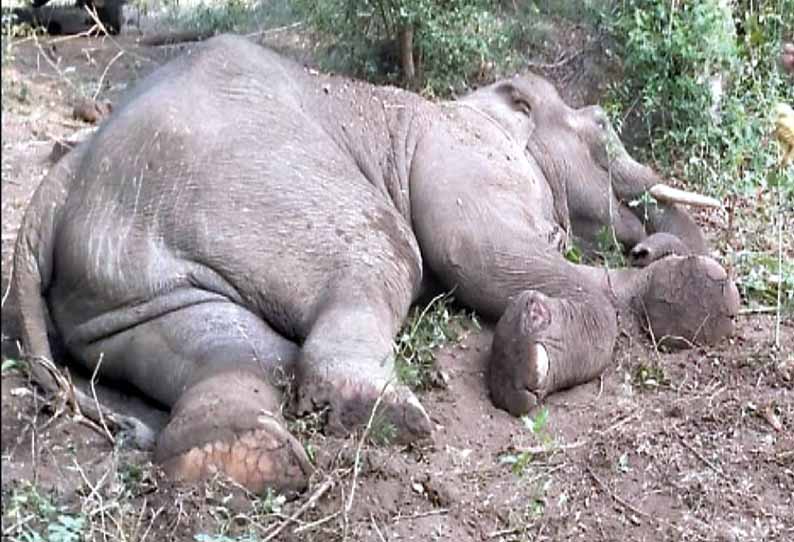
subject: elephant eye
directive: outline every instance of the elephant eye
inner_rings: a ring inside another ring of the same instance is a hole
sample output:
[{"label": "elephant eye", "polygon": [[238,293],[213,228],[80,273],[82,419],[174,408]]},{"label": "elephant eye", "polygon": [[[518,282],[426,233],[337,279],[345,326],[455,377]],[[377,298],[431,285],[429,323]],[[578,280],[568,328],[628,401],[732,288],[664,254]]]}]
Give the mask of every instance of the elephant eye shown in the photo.
[{"label": "elephant eye", "polygon": [[596,119],[596,124],[599,129],[603,131],[607,130],[607,121],[604,117],[600,116],[599,115]]}]

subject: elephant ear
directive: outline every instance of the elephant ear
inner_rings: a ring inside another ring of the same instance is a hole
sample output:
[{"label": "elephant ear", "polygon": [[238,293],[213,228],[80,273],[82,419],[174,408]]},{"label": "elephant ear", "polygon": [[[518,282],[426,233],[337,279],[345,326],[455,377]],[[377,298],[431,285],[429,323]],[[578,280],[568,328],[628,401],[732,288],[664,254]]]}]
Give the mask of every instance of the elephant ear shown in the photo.
[{"label": "elephant ear", "polygon": [[507,130],[512,138],[521,145],[526,145],[534,128],[534,122],[532,116],[532,107],[525,93],[515,84],[511,81],[502,81],[462,99],[486,114]]},{"label": "elephant ear", "polygon": [[513,110],[524,114],[530,118],[532,111],[532,106],[527,95],[517,86],[512,81],[504,81],[496,88],[496,92]]}]

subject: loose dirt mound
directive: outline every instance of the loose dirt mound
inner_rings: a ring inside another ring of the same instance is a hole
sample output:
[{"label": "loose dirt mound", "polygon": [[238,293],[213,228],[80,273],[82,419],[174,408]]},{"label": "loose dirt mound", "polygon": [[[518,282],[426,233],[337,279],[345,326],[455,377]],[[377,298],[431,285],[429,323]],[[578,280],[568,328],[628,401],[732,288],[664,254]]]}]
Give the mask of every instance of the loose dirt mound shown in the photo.
[{"label": "loose dirt mound", "polygon": [[[144,453],[112,445],[104,435],[39,399],[35,390],[4,360],[2,385],[2,480],[3,540],[25,540],[33,528],[53,540],[365,540],[794,540],[794,360],[790,351],[775,355],[770,340],[773,319],[764,315],[741,316],[736,337],[716,348],[660,355],[648,344],[622,336],[614,366],[597,381],[554,396],[527,420],[516,419],[491,407],[482,376],[492,333],[472,329],[460,343],[442,349],[436,358],[442,386],[420,395],[436,426],[431,443],[406,447],[361,445],[360,434],[342,440],[322,437],[307,419],[295,422],[319,468],[309,492],[289,504],[274,495],[253,497],[221,480],[197,488],[180,487],[164,479]],[[83,39],[29,41],[13,47],[13,57],[4,56],[2,136],[2,279],[5,292],[14,238],[24,207],[47,168],[46,158],[54,142],[85,126],[71,119],[71,107],[78,94],[116,100],[126,87],[187,46],[156,49],[138,47],[130,36],[113,40]],[[790,322],[783,326],[782,345],[794,345],[794,331]]]}]

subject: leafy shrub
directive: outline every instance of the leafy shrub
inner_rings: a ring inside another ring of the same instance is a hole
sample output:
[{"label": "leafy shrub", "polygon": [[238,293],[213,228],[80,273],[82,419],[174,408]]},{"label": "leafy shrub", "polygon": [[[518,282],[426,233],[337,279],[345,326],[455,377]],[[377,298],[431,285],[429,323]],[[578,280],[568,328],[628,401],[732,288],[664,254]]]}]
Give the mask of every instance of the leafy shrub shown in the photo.
[{"label": "leafy shrub", "polygon": [[617,38],[622,41],[625,79],[611,89],[611,110],[624,114],[638,108],[649,136],[653,156],[669,165],[684,158],[684,173],[688,179],[720,193],[730,189],[756,187],[776,161],[774,149],[761,145],[770,130],[769,113],[777,101],[791,101],[794,96],[791,85],[778,71],[776,63],[783,32],[794,25],[794,0],[780,0],[737,6],[734,10],[726,0],[672,3],[658,0],[622,0],[613,18],[606,21]]},{"label": "leafy shrub", "polygon": [[423,307],[415,305],[397,336],[395,343],[395,363],[399,380],[413,389],[430,389],[433,385],[433,372],[435,368],[435,350],[446,344],[457,342],[463,338],[462,330],[479,329],[479,323],[473,313],[470,316],[463,312],[454,310],[451,295],[441,295],[436,297]]},{"label": "leafy shrub", "polygon": [[[289,0],[203,0],[187,2],[176,0],[165,0],[167,23],[174,28],[182,30],[193,30],[203,33],[215,34],[228,32],[245,33],[294,20],[294,14]],[[139,3],[145,4],[147,0],[138,0]]]},{"label": "leafy shrub", "polygon": [[[782,41],[794,27],[794,0],[771,0],[764,2],[705,0],[697,2],[670,2],[659,0],[621,0],[613,14],[605,13],[604,24],[621,43],[626,77],[611,89],[608,107],[618,121],[637,111],[648,140],[651,158],[705,192],[723,196],[734,214],[732,202],[753,198],[754,205],[769,205],[775,212],[744,216],[741,209],[731,221],[729,236],[745,233],[739,244],[754,251],[751,259],[746,251],[734,252],[731,246],[723,247],[745,295],[768,303],[776,298],[779,283],[783,302],[794,300],[794,279],[791,268],[780,265],[781,256],[794,250],[790,239],[778,240],[778,222],[794,210],[794,168],[778,169],[778,149],[770,143],[772,128],[771,113],[776,102],[794,103],[794,84],[780,72],[777,62]],[[766,269],[757,269],[764,261]],[[772,276],[774,281],[759,279]]]},{"label": "leafy shrub", "polygon": [[[346,71],[372,81],[404,83],[423,89],[428,95],[447,96],[465,89],[475,81],[491,77],[496,66],[504,66],[515,58],[509,54],[515,21],[511,17],[505,17],[501,3],[490,0],[331,0],[322,2],[299,0],[296,5],[319,32],[333,36],[335,42],[341,44],[324,67]],[[404,57],[401,53],[401,33],[410,27],[412,35],[410,56],[416,67],[415,81],[406,80]]]}]

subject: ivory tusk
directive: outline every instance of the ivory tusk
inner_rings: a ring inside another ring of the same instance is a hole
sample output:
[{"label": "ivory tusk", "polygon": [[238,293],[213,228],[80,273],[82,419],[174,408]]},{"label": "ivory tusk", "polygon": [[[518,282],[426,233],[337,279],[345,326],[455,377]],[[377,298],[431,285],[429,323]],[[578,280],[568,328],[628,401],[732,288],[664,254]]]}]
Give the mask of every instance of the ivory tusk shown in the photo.
[{"label": "ivory tusk", "polygon": [[677,203],[685,205],[701,207],[713,207],[717,208],[722,207],[721,202],[717,199],[700,194],[674,188],[664,184],[656,184],[650,188],[649,193],[656,199],[663,202],[672,203]]},{"label": "ivory tusk", "polygon": [[535,352],[537,361],[537,365],[536,367],[538,376],[537,381],[537,387],[542,389],[545,385],[545,381],[549,370],[549,356],[546,347],[539,343],[535,343]]}]

